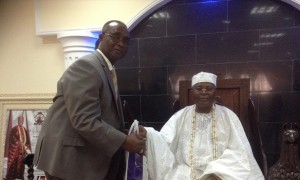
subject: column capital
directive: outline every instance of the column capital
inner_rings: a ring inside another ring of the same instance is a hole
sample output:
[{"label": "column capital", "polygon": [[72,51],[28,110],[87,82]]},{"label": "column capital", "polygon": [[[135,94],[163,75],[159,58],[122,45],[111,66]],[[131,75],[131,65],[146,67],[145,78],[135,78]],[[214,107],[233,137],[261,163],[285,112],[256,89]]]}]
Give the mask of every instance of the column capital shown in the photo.
[{"label": "column capital", "polygon": [[85,55],[89,54],[94,51],[95,47],[95,43],[98,38],[98,35],[89,31],[81,30],[78,30],[74,31],[63,31],[57,34],[57,39],[61,42],[64,54],[65,65],[65,69],[66,69],[74,62],[81,57]]}]

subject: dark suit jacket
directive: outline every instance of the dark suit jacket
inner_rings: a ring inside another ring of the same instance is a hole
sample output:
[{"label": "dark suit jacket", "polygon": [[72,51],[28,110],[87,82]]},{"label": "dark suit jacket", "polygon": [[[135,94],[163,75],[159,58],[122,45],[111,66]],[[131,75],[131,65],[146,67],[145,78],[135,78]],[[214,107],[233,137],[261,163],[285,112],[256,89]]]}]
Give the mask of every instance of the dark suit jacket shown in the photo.
[{"label": "dark suit jacket", "polygon": [[38,138],[34,159],[34,164],[36,164],[38,169],[46,171],[50,174],[57,177],[68,180],[100,180],[105,178],[110,179],[114,179],[123,175],[124,152],[120,147],[127,136],[123,133],[124,127],[124,119],[120,97],[116,97],[111,74],[105,61],[99,52],[95,51],[90,55],[84,56],[75,62],[66,70],[57,84],[57,93],[53,100],[53,104],[49,109],[44,123]]}]

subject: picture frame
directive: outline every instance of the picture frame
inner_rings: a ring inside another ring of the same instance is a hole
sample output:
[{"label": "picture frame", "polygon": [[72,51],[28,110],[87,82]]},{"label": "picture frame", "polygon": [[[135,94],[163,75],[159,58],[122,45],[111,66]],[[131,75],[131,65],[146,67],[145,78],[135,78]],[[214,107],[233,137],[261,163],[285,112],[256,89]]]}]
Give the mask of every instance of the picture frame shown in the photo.
[{"label": "picture frame", "polygon": [[[25,120],[29,133],[28,123],[30,119],[31,122],[34,117],[33,113],[40,113],[45,116],[47,110],[50,106],[52,104],[52,100],[55,94],[45,93],[43,94],[0,94],[0,141],[1,145],[0,152],[0,161],[1,159],[0,168],[0,178],[4,179],[7,172],[7,157],[5,157],[8,145],[7,144],[7,140],[10,126],[18,125],[18,121],[17,114],[24,111],[26,115]],[[27,176],[26,167],[24,174],[24,178],[27,179],[26,174]],[[34,123],[30,122],[31,128]],[[35,138],[37,139],[37,134]],[[11,117],[14,115],[14,118]]]}]

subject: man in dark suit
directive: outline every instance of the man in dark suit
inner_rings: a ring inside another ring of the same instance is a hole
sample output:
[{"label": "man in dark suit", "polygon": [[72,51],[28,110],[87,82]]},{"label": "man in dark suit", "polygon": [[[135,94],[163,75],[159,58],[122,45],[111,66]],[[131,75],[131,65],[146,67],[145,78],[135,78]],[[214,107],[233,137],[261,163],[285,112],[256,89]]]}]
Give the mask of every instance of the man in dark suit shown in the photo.
[{"label": "man in dark suit", "polygon": [[123,23],[116,20],[107,22],[103,27],[102,33],[99,37],[100,43],[97,50],[91,54],[83,57],[76,61],[66,70],[57,84],[57,93],[53,100],[53,104],[48,111],[48,113],[39,135],[34,158],[34,164],[40,169],[44,171],[48,180],[57,180],[61,179],[68,180],[108,180],[123,179],[125,166],[124,150],[138,153],[142,153],[145,146],[145,134],[133,134],[127,135],[123,133],[124,129],[124,120],[122,107],[117,87],[114,71],[114,64],[126,54],[130,38],[127,26]]}]

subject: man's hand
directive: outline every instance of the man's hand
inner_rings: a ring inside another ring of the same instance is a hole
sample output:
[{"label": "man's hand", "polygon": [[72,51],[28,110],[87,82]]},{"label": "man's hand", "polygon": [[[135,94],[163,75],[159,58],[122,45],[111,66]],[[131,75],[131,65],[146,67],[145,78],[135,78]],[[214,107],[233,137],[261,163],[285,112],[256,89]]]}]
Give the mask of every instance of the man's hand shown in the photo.
[{"label": "man's hand", "polygon": [[141,125],[139,125],[139,134],[140,132],[139,136],[140,135],[146,139],[147,137],[147,132],[145,128]]},{"label": "man's hand", "polygon": [[143,154],[145,149],[146,143],[146,138],[144,136],[134,133],[132,133],[126,137],[122,145],[122,148],[130,152],[133,152]]}]

